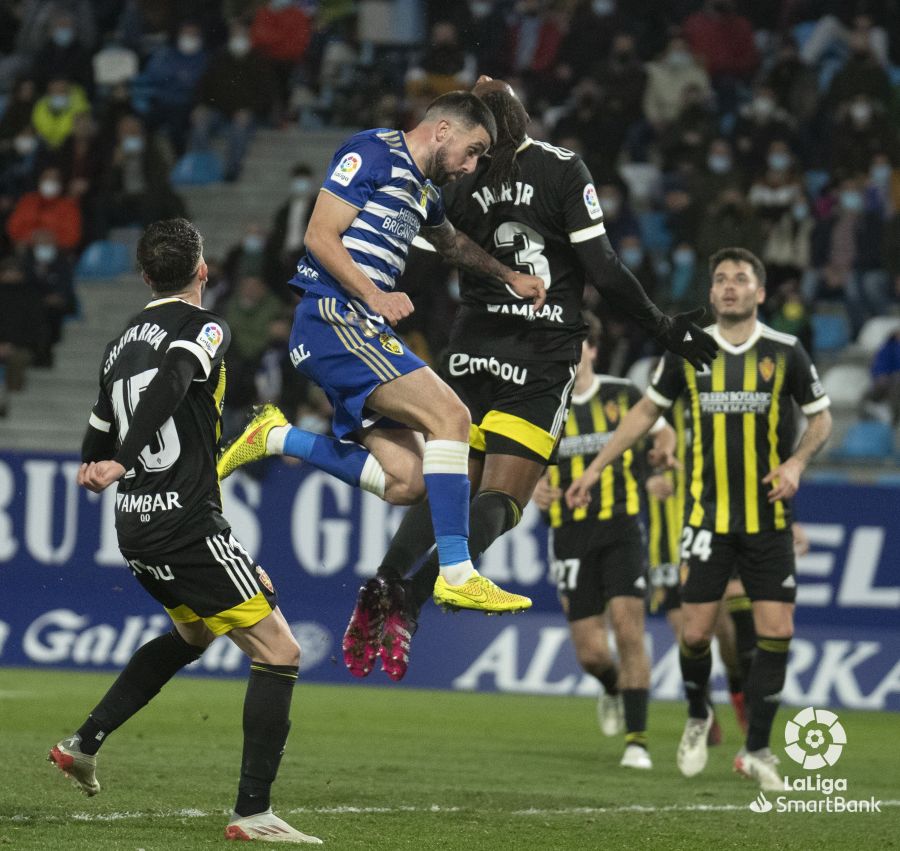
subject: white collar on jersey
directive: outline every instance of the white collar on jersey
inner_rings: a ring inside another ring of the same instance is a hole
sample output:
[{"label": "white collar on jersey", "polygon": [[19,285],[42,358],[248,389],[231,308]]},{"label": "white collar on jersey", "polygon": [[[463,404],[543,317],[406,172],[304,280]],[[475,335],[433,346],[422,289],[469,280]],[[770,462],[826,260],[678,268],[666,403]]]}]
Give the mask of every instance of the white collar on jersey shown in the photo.
[{"label": "white collar on jersey", "polygon": [[584,393],[578,394],[572,393],[571,400],[573,404],[580,405],[585,403],[591,399],[599,390],[601,383],[601,379],[600,375],[595,374],[593,378],[590,386]]},{"label": "white collar on jersey", "polygon": [[519,153],[528,147],[533,144],[533,139],[526,135],[523,141],[516,150],[516,153]]},{"label": "white collar on jersey", "polygon": [[722,335],[718,325],[712,326],[711,334],[719,345],[722,350],[730,354],[736,355],[740,355],[744,353],[754,346],[762,334],[763,326],[758,320],[752,332],[746,341],[740,345],[736,346],[728,342]]},{"label": "white collar on jersey", "polygon": [[146,304],[144,309],[154,307],[171,302],[179,301],[192,307],[198,307],[183,299],[176,297],[164,297],[153,300]]}]

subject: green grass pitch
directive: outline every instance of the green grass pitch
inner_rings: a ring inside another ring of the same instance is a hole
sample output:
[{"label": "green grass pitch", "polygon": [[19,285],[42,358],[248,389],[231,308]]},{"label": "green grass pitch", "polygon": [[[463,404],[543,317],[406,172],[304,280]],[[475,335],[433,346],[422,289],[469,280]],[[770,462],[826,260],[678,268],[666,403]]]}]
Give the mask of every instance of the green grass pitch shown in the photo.
[{"label": "green grass pitch", "polygon": [[[619,768],[622,740],[603,738],[597,729],[593,702],[588,699],[432,692],[354,685],[331,687],[301,684],[294,695],[293,728],[273,799],[276,811],[301,830],[323,838],[330,849],[507,851],[573,849],[877,849],[900,848],[898,715],[855,712],[839,713],[849,740],[840,761],[823,776],[848,778],[847,798],[876,798],[893,802],[881,814],[755,813],[747,809],[758,790],[730,772],[739,741],[730,707],[720,708],[727,741],[713,750],[705,773],[689,781],[679,776],[673,760],[685,713],[681,704],[653,704],[649,713],[653,772],[637,772]],[[226,847],[222,834],[235,793],[240,753],[240,719],[244,682],[176,678],[152,704],[112,737],[100,754],[98,777],[104,789],[95,799],[83,798],[45,759],[48,748],[80,722],[113,678],[105,675],[0,668],[0,718],[3,776],[0,786],[0,848],[146,851]],[[781,709],[773,741],[778,744],[789,710]],[[794,798],[817,797],[814,793],[794,793]]]}]

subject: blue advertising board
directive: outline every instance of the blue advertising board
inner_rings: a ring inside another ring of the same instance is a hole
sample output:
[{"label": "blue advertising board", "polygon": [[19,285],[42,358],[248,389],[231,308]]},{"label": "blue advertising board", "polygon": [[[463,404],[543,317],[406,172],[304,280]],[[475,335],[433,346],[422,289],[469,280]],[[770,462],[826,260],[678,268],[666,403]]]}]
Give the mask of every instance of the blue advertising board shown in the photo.
[{"label": "blue advertising board", "polygon": [[[122,666],[141,643],[169,628],[167,616],[133,579],[117,549],[114,522],[115,488],[96,496],[76,486],[78,459],[68,455],[0,453],[0,665],[112,670]],[[795,506],[811,540],[811,552],[799,560],[797,627],[784,697],[790,704],[900,710],[900,488],[817,484],[811,481],[802,487]],[[257,478],[240,471],[223,483],[224,508],[236,535],[275,582],[282,608],[303,646],[302,678],[310,682],[355,683],[342,664],[339,644],[359,585],[376,567],[403,512],[309,467],[271,461],[253,470]],[[535,607],[525,614],[490,618],[470,613],[447,615],[428,605],[414,641],[411,668],[401,686],[546,694],[595,694],[597,682],[580,671],[568,640],[568,629],[547,576],[546,528],[532,505],[518,527],[491,547],[479,569],[505,587],[533,597]],[[664,619],[650,618],[646,637],[653,664],[653,696],[659,700],[681,697],[677,651]],[[206,675],[241,675],[247,670],[242,656],[227,640],[218,640],[194,667]],[[389,684],[377,670],[363,683]]]}]

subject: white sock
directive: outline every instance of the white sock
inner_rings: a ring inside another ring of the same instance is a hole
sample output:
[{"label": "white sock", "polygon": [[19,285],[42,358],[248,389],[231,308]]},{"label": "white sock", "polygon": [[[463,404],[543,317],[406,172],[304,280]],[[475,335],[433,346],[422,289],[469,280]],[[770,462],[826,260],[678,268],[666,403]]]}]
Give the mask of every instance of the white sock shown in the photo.
[{"label": "white sock", "polygon": [[365,491],[372,493],[384,500],[386,485],[385,473],[382,467],[374,455],[370,454],[364,464],[360,477],[360,488]]},{"label": "white sock", "polygon": [[266,453],[269,455],[282,455],[283,453],[285,440],[292,426],[287,425],[283,426],[275,426],[269,430],[266,440]]},{"label": "white sock", "polygon": [[476,572],[471,560],[451,565],[442,565],[440,568],[440,574],[449,585],[460,585],[465,583]]}]

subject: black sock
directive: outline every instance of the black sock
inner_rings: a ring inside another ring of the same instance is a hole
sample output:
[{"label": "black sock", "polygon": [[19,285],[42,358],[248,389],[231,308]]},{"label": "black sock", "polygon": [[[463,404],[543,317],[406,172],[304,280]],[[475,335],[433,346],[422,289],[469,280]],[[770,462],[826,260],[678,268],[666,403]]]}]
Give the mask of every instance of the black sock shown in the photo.
[{"label": "black sock", "polygon": [[635,744],[647,748],[647,729],[648,689],[622,689],[626,733],[625,738],[626,744]]},{"label": "black sock", "polygon": [[418,560],[434,545],[435,539],[429,501],[426,499],[408,509],[391,541],[376,574],[388,581],[396,581],[402,579]]},{"label": "black sock", "polygon": [[735,641],[741,678],[746,682],[756,649],[756,636],[753,619],[751,602],[747,596],[728,599],[727,607],[735,628]]},{"label": "black sock", "polygon": [[613,664],[598,674],[595,673],[596,678],[600,681],[606,693],[611,696],[615,696],[619,694],[618,682],[619,672],[617,666]]},{"label": "black sock", "polygon": [[238,795],[234,810],[239,816],[244,817],[266,811],[270,806],[270,793],[284,750],[291,723],[289,719],[292,694],[298,675],[298,666],[272,665],[253,661],[251,668],[244,705],[243,718],[244,743]]},{"label": "black sock", "polygon": [[708,697],[708,684],[711,672],[712,660],[709,643],[697,648],[690,648],[682,643],[680,647],[680,666],[691,718],[704,719],[708,717],[709,712]]},{"label": "black sock", "polygon": [[749,722],[746,744],[747,751],[754,751],[768,747],[772,726],[779,707],[780,695],[785,679],[790,639],[776,639],[760,637],[757,641],[756,654],[745,685]]},{"label": "black sock", "polygon": [[729,693],[733,695],[741,693],[744,687],[744,681],[742,676],[729,673],[728,676],[728,683]]},{"label": "black sock", "polygon": [[[495,540],[515,526],[521,518],[522,510],[511,496],[498,491],[485,490],[477,493],[470,506],[470,529],[468,543],[470,555],[474,562]],[[439,573],[438,557],[435,550],[412,578],[412,594],[411,603],[416,614],[432,595],[434,584]]]},{"label": "black sock", "polygon": [[89,755],[96,754],[106,737],[146,705],[180,669],[200,657],[204,649],[190,645],[174,629],[168,633],[151,640],[138,649],[110,688],[77,732],[81,739],[81,751]]}]

